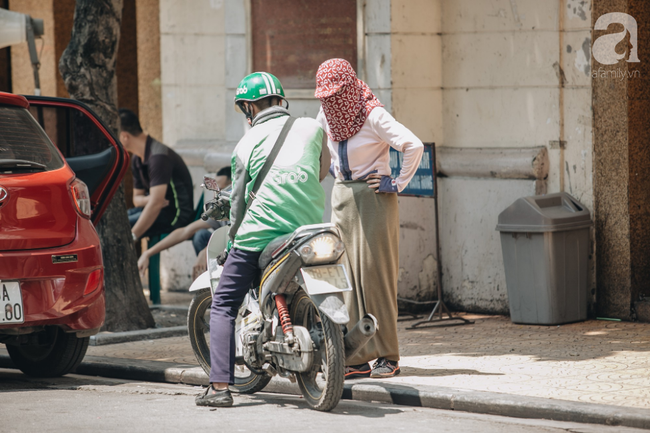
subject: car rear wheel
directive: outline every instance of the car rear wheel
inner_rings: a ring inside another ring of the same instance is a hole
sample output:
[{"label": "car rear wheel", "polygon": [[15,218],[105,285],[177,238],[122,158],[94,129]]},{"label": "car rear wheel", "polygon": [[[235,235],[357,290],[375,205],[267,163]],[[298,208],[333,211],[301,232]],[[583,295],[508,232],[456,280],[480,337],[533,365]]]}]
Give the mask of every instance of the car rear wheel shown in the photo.
[{"label": "car rear wheel", "polygon": [[66,333],[57,326],[44,330],[45,335],[39,336],[40,344],[18,345],[7,345],[7,350],[14,364],[25,374],[35,377],[56,377],[64,375],[76,368],[85,356],[89,342],[90,337],[79,338],[73,333]]}]

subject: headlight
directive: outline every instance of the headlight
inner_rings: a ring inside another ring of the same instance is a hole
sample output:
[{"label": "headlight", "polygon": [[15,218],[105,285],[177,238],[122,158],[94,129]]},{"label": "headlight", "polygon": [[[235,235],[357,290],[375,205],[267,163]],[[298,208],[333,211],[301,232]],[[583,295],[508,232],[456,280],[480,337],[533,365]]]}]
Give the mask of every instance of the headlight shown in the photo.
[{"label": "headlight", "polygon": [[329,263],[335,261],[341,256],[345,249],[343,242],[335,235],[331,233],[323,233],[313,238],[304,244],[298,247],[298,251],[304,263],[312,265],[315,264]]}]

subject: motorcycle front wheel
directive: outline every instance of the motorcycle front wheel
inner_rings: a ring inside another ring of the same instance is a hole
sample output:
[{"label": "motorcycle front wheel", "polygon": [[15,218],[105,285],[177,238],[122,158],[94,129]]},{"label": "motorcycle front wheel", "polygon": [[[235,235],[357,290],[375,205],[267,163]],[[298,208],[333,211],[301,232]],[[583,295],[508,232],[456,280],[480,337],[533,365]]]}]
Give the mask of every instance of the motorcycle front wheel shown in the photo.
[{"label": "motorcycle front wheel", "polygon": [[321,411],[329,411],[336,407],[343,393],[345,368],[344,364],[345,356],[343,336],[340,326],[334,323],[325,315],[321,314],[307,294],[301,290],[294,297],[291,307],[291,317],[294,325],[303,326],[309,331],[315,346],[315,353],[314,362],[310,371],[297,374],[298,385],[304,398],[312,408]]},{"label": "motorcycle front wheel", "polygon": [[[209,289],[205,289],[197,291],[190,304],[187,321],[188,325],[188,333],[193,351],[198,362],[209,377],[210,373],[210,312],[212,301],[211,293]],[[235,376],[234,385],[230,386],[231,391],[246,394],[251,394],[260,391],[268,384],[271,378],[268,374],[257,374],[248,369],[243,363],[236,363],[235,368]]]}]

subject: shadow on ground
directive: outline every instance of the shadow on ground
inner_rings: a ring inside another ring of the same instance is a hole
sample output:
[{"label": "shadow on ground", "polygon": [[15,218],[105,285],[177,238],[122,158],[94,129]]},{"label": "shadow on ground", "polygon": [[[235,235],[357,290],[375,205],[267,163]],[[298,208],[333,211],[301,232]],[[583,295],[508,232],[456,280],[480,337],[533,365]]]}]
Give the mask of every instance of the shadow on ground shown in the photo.
[{"label": "shadow on ground", "polygon": [[494,376],[501,376],[501,373],[489,373],[468,369],[446,369],[422,368],[402,366],[400,376],[405,377],[411,376],[424,377],[438,377],[458,375],[471,375]]}]

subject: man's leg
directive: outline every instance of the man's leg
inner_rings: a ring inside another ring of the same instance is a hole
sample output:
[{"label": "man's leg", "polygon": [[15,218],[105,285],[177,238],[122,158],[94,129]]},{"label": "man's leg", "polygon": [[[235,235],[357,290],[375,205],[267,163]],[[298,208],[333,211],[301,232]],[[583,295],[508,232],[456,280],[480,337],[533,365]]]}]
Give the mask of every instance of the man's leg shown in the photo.
[{"label": "man's leg", "polygon": [[196,404],[200,406],[227,407],[233,405],[233,399],[227,385],[234,383],[234,371],[235,349],[234,326],[238,310],[252,282],[259,275],[259,269],[257,265],[260,254],[239,250],[232,248],[223,269],[218,286],[213,297],[210,318],[210,353],[211,361],[210,384],[204,394],[195,399]]},{"label": "man's leg", "polygon": [[201,251],[207,247],[209,241],[212,234],[211,230],[205,229],[201,229],[193,235],[192,242],[195,252],[198,255]]},{"label": "man's leg", "polygon": [[221,275],[219,284],[214,295],[211,309],[210,322],[210,349],[211,363],[210,382],[214,384],[220,384],[214,388],[225,387],[222,385],[234,383],[235,339],[234,335],[235,321],[239,308],[252,282],[258,277],[260,270],[258,266],[258,260],[261,253],[244,251],[233,248],[230,252]]}]

